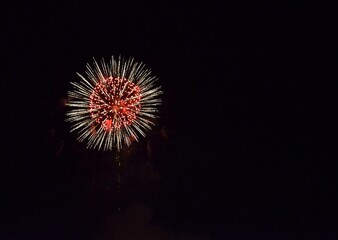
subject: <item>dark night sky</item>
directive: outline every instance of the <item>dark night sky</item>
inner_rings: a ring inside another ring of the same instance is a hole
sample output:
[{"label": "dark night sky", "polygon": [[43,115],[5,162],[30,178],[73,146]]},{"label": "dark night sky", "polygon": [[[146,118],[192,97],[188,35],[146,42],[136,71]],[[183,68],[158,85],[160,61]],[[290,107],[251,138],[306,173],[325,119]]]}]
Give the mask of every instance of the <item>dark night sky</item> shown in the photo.
[{"label": "dark night sky", "polygon": [[[1,182],[0,239],[40,240],[87,239],[237,239],[286,240],[297,239],[338,239],[338,234],[337,115],[338,103],[337,67],[337,47],[333,45],[337,36],[336,28],[329,27],[335,21],[331,11],[308,3],[247,3],[243,2],[216,4],[211,2],[187,4],[169,2],[143,3],[75,3],[18,4],[4,9],[1,43],[3,56],[1,60],[2,84],[2,133]],[[122,193],[116,194],[116,167],[113,161],[113,154],[86,150],[85,145],[77,142],[64,119],[65,109],[63,105],[71,81],[78,80],[75,72],[84,72],[86,63],[92,63],[92,58],[108,58],[112,55],[132,56],[146,64],[160,80],[164,92],[158,125],[144,138],[122,153]],[[121,212],[117,212],[118,203],[122,206]]]}]

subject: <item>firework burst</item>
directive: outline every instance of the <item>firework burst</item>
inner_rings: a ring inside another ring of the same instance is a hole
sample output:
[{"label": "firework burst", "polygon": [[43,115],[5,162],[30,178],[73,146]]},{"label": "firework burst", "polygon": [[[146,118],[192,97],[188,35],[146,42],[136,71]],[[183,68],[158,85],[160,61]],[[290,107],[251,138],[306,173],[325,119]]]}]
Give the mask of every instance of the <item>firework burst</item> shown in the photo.
[{"label": "firework burst", "polygon": [[161,104],[160,94],[162,94],[161,87],[156,85],[157,78],[151,75],[151,70],[146,68],[142,62],[135,62],[133,58],[126,59],[122,58],[114,59],[113,56],[107,64],[103,58],[100,65],[94,60],[93,66],[87,63],[86,77],[78,73],[77,74],[80,78],[80,82],[70,82],[73,86],[73,90],[69,91],[68,95],[70,99],[67,104],[71,109],[66,113],[67,119],[65,120],[72,123],[71,131],[77,130],[79,135],[77,140],[82,141],[87,140],[87,148],[95,148],[99,150],[111,150],[115,147],[119,152],[124,144],[129,146],[132,140],[138,140],[139,135],[145,136],[146,131],[150,130],[155,118],[157,118],[157,106]]}]

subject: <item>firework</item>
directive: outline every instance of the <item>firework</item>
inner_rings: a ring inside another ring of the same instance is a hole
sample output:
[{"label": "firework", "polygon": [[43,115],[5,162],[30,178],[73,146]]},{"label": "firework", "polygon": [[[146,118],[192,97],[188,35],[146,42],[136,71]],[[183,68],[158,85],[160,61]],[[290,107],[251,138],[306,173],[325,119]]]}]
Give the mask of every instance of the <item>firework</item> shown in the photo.
[{"label": "firework", "polygon": [[71,82],[73,89],[67,93],[70,99],[66,104],[71,108],[66,114],[66,120],[72,123],[71,131],[78,131],[78,140],[81,142],[87,140],[87,148],[95,148],[99,150],[111,150],[115,147],[119,152],[124,144],[129,146],[133,139],[137,141],[140,135],[145,136],[145,134],[154,124],[154,119],[158,117],[156,114],[158,112],[157,107],[161,102],[160,95],[162,94],[161,87],[155,84],[158,79],[151,74],[151,70],[146,68],[142,62],[135,62],[133,58],[125,59],[120,57],[115,60],[113,56],[110,61],[106,63],[103,58],[99,65],[95,59],[93,65],[87,64],[86,77],[77,73],[81,80],[77,82]]}]

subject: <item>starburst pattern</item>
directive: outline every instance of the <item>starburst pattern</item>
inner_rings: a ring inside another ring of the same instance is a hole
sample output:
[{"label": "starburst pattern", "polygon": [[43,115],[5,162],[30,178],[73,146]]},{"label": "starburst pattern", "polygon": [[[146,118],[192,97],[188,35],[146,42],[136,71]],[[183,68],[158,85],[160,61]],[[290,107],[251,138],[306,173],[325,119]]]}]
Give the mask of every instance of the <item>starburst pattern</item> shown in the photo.
[{"label": "starburst pattern", "polygon": [[161,102],[160,95],[162,94],[161,87],[156,85],[157,78],[151,75],[151,70],[146,68],[142,62],[135,62],[133,58],[125,59],[121,57],[115,60],[113,56],[107,64],[102,58],[100,66],[94,58],[94,65],[87,64],[86,77],[78,73],[77,74],[80,78],[80,82],[71,82],[74,89],[68,92],[69,100],[66,105],[71,109],[66,113],[67,117],[66,121],[72,122],[71,132],[77,130],[79,135],[77,140],[82,141],[87,140],[87,147],[102,150],[111,150],[115,147],[119,152],[124,144],[129,146],[133,140],[138,140],[139,135],[145,136],[146,131],[150,130],[152,125],[154,125],[154,119],[158,117],[156,114],[158,111],[157,107]]}]

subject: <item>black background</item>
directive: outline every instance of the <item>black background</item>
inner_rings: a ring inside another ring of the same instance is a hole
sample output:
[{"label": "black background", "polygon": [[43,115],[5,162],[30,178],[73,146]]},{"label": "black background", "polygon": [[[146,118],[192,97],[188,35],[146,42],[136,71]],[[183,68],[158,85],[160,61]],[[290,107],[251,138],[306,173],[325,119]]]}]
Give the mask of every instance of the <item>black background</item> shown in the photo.
[{"label": "black background", "polygon": [[[2,132],[2,149],[1,165],[2,175],[0,225],[0,239],[337,239],[338,213],[337,208],[338,166],[336,153],[337,145],[337,49],[334,43],[337,36],[333,8],[297,2],[251,3],[234,1],[221,3],[207,2],[182,3],[166,2],[129,2],[115,3],[111,1],[104,3],[12,3],[10,7],[3,7],[1,42],[3,56],[1,60]],[[121,195],[116,193],[116,167],[113,153],[103,153],[85,149],[85,144],[76,142],[76,134],[69,134],[69,126],[64,120],[66,94],[70,87],[70,82],[78,80],[76,72],[84,73],[86,63],[92,63],[94,57],[107,59],[112,55],[131,56],[147,65],[158,78],[164,92],[158,124],[147,136],[121,153],[122,167]]]}]

